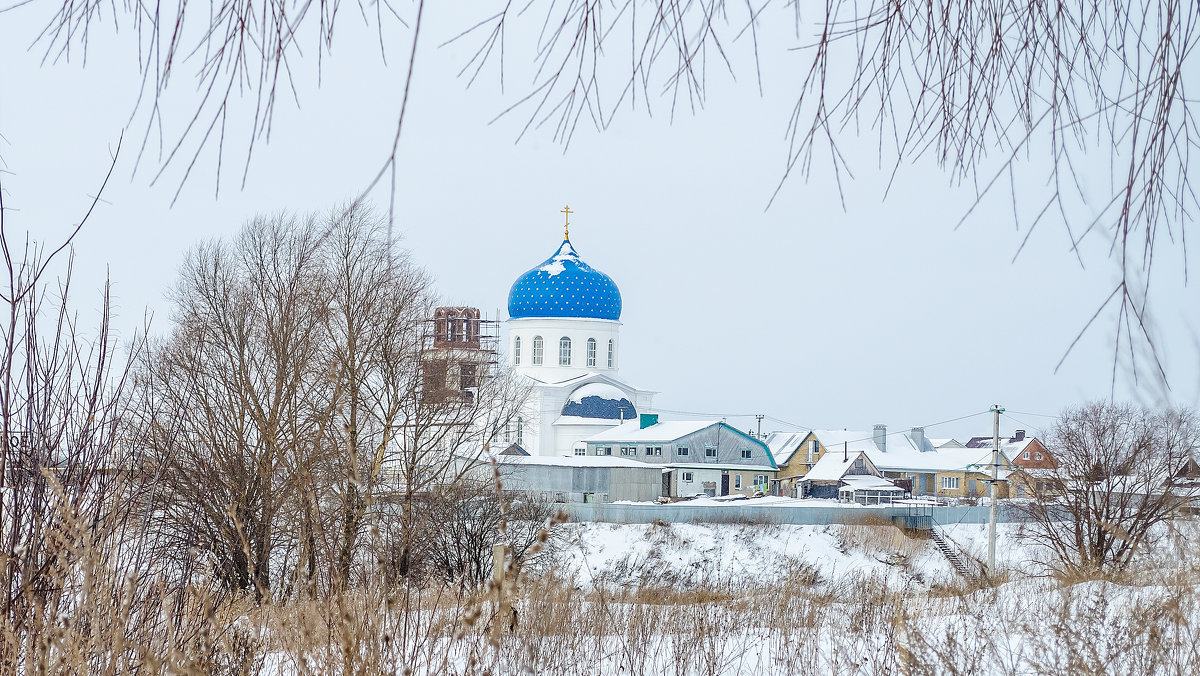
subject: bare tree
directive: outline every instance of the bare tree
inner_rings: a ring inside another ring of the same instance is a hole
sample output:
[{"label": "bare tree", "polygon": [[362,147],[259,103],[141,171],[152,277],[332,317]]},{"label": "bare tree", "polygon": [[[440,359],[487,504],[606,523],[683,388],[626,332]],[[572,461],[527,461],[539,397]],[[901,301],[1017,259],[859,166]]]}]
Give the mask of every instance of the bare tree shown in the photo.
[{"label": "bare tree", "polygon": [[253,589],[257,598],[345,587],[353,582],[356,564],[368,561],[361,536],[385,517],[379,500],[400,506],[401,530],[407,533],[414,514],[414,497],[438,484],[454,483],[485,449],[494,431],[524,401],[516,381],[494,368],[495,354],[483,349],[454,354],[455,363],[478,378],[468,389],[429,379],[433,352],[430,320],[434,303],[431,282],[387,236],[385,222],[359,203],[319,218],[282,215],[252,220],[233,242],[206,242],[189,254],[173,297],[175,326],[170,336],[146,353],[141,428],[157,459],[149,494],[158,495],[162,532],[156,541],[184,574],[197,564],[211,565],[229,590]]},{"label": "bare tree", "polygon": [[[493,575],[493,545],[505,543],[516,570],[553,556],[560,544],[560,532],[549,527],[556,517],[557,508],[554,503],[533,493],[502,492],[493,478],[470,477],[426,495],[417,516],[416,541],[413,546],[418,552],[420,573],[474,589],[484,585]],[[480,475],[491,474],[490,468],[481,467]]]},{"label": "bare tree", "polygon": [[322,374],[322,323],[327,308],[319,294],[319,247],[325,235],[315,220],[279,216],[252,220],[232,244],[211,241],[190,252],[173,295],[175,331],[147,352],[143,374],[144,440],[155,452],[162,489],[150,489],[161,498],[162,530],[155,541],[165,552],[184,556],[181,572],[189,567],[188,551],[200,550],[231,589],[252,589],[260,600],[270,592],[277,519],[292,498],[295,476],[288,470],[307,464],[329,414],[308,404],[322,398],[313,393],[331,387]]},{"label": "bare tree", "polygon": [[1183,409],[1150,410],[1100,401],[1064,412],[1048,438],[1049,446],[1060,466],[1023,509],[1032,520],[1032,538],[1050,548],[1065,574],[1087,576],[1120,571],[1130,563],[1132,556],[1150,543],[1161,526],[1197,497],[1194,483],[1180,477],[1179,472],[1200,448],[1200,423],[1194,411]]},{"label": "bare tree", "polygon": [[[142,344],[136,336],[123,349],[110,325],[111,298],[107,281],[96,305],[98,324],[86,329],[72,299],[73,263],[72,240],[87,221],[90,210],[67,237],[55,245],[28,238],[15,245],[9,229],[4,186],[0,184],[0,253],[2,259],[0,373],[0,625],[0,671],[10,673],[55,672],[61,655],[50,654],[46,637],[64,625],[89,626],[93,643],[123,639],[134,630],[140,610],[133,601],[135,585],[146,581],[146,572],[133,565],[127,545],[137,531],[126,491],[136,449],[122,441],[127,414],[125,397],[132,360]],[[89,654],[82,663],[99,670],[119,659],[112,655]],[[130,613],[121,623],[103,610],[117,606]]]}]

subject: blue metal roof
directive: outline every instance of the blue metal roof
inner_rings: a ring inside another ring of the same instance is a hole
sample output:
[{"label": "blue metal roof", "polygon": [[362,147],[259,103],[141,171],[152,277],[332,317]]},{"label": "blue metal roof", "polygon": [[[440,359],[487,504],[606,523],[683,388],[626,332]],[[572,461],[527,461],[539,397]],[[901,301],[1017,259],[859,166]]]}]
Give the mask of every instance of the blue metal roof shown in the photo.
[{"label": "blue metal roof", "polygon": [[582,261],[568,240],[564,240],[554,255],[538,266],[521,275],[511,287],[508,303],[508,310],[510,318],[557,317],[618,320],[621,312],[621,296],[615,283],[611,278]]}]

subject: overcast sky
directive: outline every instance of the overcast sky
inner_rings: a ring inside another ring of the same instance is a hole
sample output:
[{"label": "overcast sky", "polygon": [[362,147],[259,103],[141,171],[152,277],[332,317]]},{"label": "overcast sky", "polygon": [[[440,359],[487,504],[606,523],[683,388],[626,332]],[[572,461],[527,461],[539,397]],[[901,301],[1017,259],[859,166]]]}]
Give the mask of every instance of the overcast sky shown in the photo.
[{"label": "overcast sky", "polygon": [[[736,80],[712,65],[706,106],[669,115],[669,100],[623,110],[603,133],[583,122],[566,152],[544,128],[515,141],[526,119],[519,113],[490,121],[527,92],[532,73],[523,50],[533,39],[513,28],[503,93],[491,69],[470,90],[458,75],[471,45],[438,46],[479,18],[428,6],[400,151],[395,224],[413,258],[432,273],[445,300],[503,316],[511,281],[552,254],[561,240],[563,204],[572,207],[572,241],[584,260],[613,277],[623,294],[621,378],[653,391],[665,418],[688,412],[722,415],[744,430],[754,427],[753,413],[765,413],[764,429],[867,427],[879,421],[897,429],[982,413],[995,402],[1010,409],[1001,431],[1040,427],[1065,406],[1110,395],[1115,324],[1104,314],[1056,371],[1058,362],[1118,279],[1102,231],[1084,243],[1085,267],[1081,267],[1058,220],[1041,224],[1016,260],[1029,218],[1017,229],[1007,193],[983,203],[959,230],[954,226],[976,198],[927,159],[902,166],[885,198],[890,166],[879,167],[876,137],[849,129],[839,138],[855,176],[843,178],[844,206],[829,167],[819,159],[810,177],[792,176],[770,209],[765,209],[786,161],[785,131],[805,57],[786,32],[762,36],[764,94],[760,95],[745,40],[733,46]],[[169,309],[164,297],[186,249],[204,238],[228,236],[258,212],[328,210],[360,192],[378,170],[394,132],[410,33],[392,30],[387,67],[358,16],[344,11],[318,87],[315,54],[293,64],[299,100],[280,100],[269,143],[258,145],[244,189],[239,185],[245,142],[232,123],[220,195],[215,195],[215,155],[205,153],[172,207],[183,165],[176,165],[152,186],[159,150],[151,143],[136,174],[132,172],[146,123],[144,111],[131,118],[140,85],[135,41],[107,30],[94,32],[86,64],[77,51],[68,63],[42,64],[40,48],[26,49],[55,4],[35,3],[4,14],[0,24],[0,145],[9,228],[49,242],[65,235],[88,207],[123,129],[126,139],[102,203],[76,242],[79,306],[91,308],[107,268],[113,279],[122,332],[131,332],[149,311],[157,331],[167,330]],[[1200,395],[1200,284],[1184,285],[1182,252],[1164,250],[1156,260],[1152,323],[1171,390],[1166,393],[1141,354],[1138,385],[1123,365],[1117,377],[1117,398],[1196,405]],[[190,60],[181,69],[165,102],[169,124],[184,125],[193,103]],[[990,416],[981,415],[927,429],[934,437],[991,433]],[[1043,184],[1048,168],[1033,158],[1016,168],[1019,185]],[[389,199],[386,185],[371,196],[385,210]],[[1097,152],[1093,164],[1107,171],[1108,153]]]}]

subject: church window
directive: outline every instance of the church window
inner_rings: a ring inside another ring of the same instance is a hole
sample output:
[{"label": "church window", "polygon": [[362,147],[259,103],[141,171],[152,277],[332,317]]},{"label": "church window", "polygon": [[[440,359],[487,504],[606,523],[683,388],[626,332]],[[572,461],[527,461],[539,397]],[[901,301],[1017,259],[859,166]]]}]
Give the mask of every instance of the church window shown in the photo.
[{"label": "church window", "polygon": [[689,452],[690,452],[688,447],[678,447],[677,451],[677,455],[681,457],[685,457],[689,456]]},{"label": "church window", "polygon": [[569,366],[571,363],[571,341],[569,337],[564,336],[560,338],[559,347],[559,353],[558,364],[561,366]]},{"label": "church window", "polygon": [[615,343],[611,338],[608,342],[608,347],[607,362],[608,368],[614,368],[615,364]]},{"label": "church window", "polygon": [[541,365],[543,362],[543,340],[541,336],[534,336],[532,344],[532,365]]},{"label": "church window", "polygon": [[523,445],[523,422],[519,417],[516,422],[516,441],[517,445]]},{"label": "church window", "polygon": [[597,362],[597,349],[596,340],[593,338],[589,338],[587,342],[587,367],[595,367]]},{"label": "church window", "polygon": [[512,425],[511,421],[506,421],[504,431],[504,442],[508,443],[512,443]]},{"label": "church window", "polygon": [[514,365],[520,365],[521,361],[521,340],[519,336],[514,338],[513,349],[513,361]]}]

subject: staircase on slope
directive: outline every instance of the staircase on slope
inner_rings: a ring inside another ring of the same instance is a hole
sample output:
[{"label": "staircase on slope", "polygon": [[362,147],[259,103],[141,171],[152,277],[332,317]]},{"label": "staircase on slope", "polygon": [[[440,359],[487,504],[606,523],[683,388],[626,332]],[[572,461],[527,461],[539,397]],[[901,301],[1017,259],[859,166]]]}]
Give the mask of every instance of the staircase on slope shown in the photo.
[{"label": "staircase on slope", "polygon": [[931,536],[936,547],[950,563],[955,570],[965,579],[973,585],[982,586],[982,579],[974,568],[973,564],[962,555],[941,533],[937,527],[930,528]]}]

